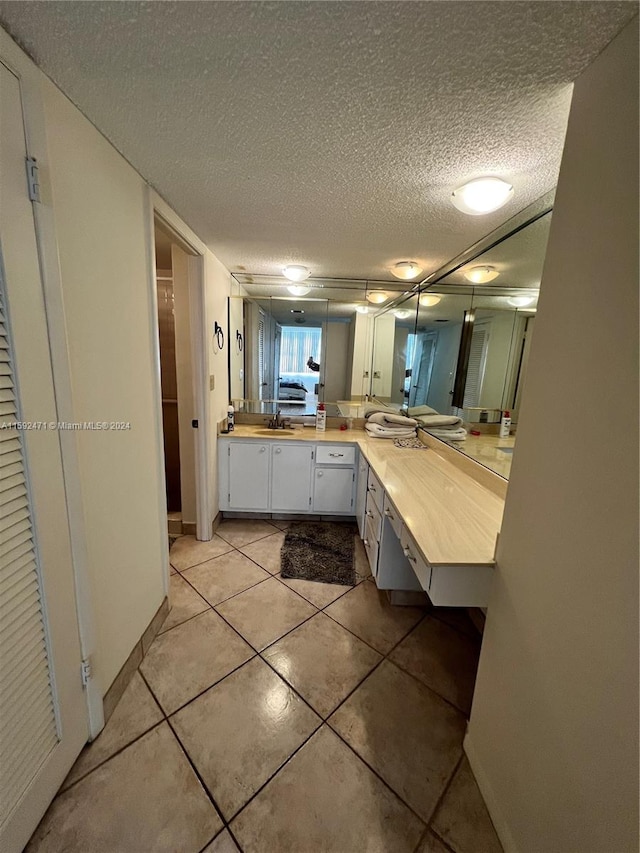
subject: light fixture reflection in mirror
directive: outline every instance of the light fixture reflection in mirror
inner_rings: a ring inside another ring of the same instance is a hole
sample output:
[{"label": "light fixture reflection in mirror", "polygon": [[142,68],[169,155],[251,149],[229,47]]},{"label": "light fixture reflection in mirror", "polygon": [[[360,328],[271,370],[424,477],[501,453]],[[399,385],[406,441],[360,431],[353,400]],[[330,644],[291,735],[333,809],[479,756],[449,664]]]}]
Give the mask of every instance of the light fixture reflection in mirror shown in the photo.
[{"label": "light fixture reflection in mirror", "polygon": [[424,293],[419,296],[419,304],[424,307],[433,307],[440,302],[442,297],[438,295],[428,293]]},{"label": "light fixture reflection in mirror", "polygon": [[385,302],[389,297],[387,293],[383,291],[376,291],[369,291],[366,296],[367,300],[374,304],[379,305]]},{"label": "light fixture reflection in mirror", "polygon": [[361,314],[368,314],[369,312],[369,307],[366,305],[357,305],[356,307],[356,311]]},{"label": "light fixture reflection in mirror", "polygon": [[306,295],[310,292],[311,288],[307,286],[293,285],[291,286],[287,286],[287,289],[292,295],[301,297]]},{"label": "light fixture reflection in mirror", "polygon": [[532,305],[537,299],[533,296],[516,296],[508,299],[509,304],[514,307],[519,308],[523,308]]},{"label": "light fixture reflection in mirror", "polygon": [[399,309],[401,310],[396,310],[393,312],[395,317],[400,320],[402,320],[406,319],[411,315],[411,311],[407,310],[405,310]]}]

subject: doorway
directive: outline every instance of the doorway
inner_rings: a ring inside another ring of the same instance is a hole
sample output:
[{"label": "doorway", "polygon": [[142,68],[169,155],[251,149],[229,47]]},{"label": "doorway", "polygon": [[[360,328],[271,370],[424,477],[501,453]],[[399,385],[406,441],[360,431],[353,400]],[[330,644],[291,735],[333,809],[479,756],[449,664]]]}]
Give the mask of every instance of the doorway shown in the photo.
[{"label": "doorway", "polygon": [[200,290],[196,285],[190,272],[191,263],[200,258],[157,216],[154,223],[158,336],[159,347],[165,484],[169,535],[189,534],[206,537],[206,532],[198,530],[198,488],[201,478],[197,461],[197,431],[199,427],[198,405],[202,392],[196,380],[197,362],[199,355],[197,327],[193,327],[193,317],[201,313]]}]

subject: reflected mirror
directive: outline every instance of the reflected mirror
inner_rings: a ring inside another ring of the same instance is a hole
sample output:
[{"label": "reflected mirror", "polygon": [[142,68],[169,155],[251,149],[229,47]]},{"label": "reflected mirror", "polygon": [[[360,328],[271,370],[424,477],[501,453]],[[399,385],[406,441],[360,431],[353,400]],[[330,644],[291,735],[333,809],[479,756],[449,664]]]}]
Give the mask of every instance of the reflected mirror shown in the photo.
[{"label": "reflected mirror", "polygon": [[388,303],[402,294],[406,286],[399,283],[309,279],[300,286],[306,293],[295,296],[289,292],[290,285],[282,278],[236,274],[233,294],[229,300],[229,376],[232,403],[238,412],[271,414],[278,410],[286,416],[314,415],[319,402],[324,403],[329,416],[358,417],[362,412],[361,403],[370,392],[372,345],[373,313],[377,308],[368,298],[372,292],[382,293]]},{"label": "reflected mirror", "polygon": [[[552,212],[546,211],[465,263],[437,279],[418,295],[411,296],[415,321],[413,331],[407,331],[405,347],[405,382],[402,395],[396,380],[389,388],[385,377],[396,377],[402,345],[390,346],[391,332],[399,323],[393,312],[405,305],[391,305],[376,316],[372,365],[372,394],[377,401],[410,410],[425,406],[443,415],[461,419],[466,429],[466,437],[460,429],[461,423],[448,425],[450,432],[434,430],[433,434],[504,476],[508,476],[534,326],[540,282]],[[499,422],[503,410],[510,411],[512,435],[505,439],[499,439]]]}]

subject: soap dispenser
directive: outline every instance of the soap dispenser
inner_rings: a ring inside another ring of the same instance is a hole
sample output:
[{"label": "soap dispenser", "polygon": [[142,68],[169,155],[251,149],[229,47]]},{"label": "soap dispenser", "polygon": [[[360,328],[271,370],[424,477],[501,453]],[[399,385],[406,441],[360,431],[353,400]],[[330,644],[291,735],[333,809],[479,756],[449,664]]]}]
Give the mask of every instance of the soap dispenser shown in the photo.
[{"label": "soap dispenser", "polygon": [[316,431],[326,431],[326,412],[324,403],[319,403],[317,408],[316,419]]},{"label": "soap dispenser", "polygon": [[505,410],[502,414],[500,425],[499,434],[500,438],[504,438],[509,437],[510,433],[511,419],[509,410]]}]

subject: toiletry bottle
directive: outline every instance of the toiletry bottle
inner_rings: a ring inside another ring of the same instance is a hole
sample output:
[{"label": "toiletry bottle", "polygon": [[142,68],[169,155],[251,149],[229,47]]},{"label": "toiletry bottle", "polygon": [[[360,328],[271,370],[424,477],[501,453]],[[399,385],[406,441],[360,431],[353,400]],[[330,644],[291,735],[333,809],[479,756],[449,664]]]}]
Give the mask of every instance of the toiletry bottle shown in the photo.
[{"label": "toiletry bottle", "polygon": [[326,412],[324,403],[319,403],[317,408],[316,419],[316,431],[326,431]]},{"label": "toiletry bottle", "polygon": [[509,409],[503,412],[500,424],[499,437],[504,438],[509,437],[510,433],[511,418]]},{"label": "toiletry bottle", "polygon": [[233,405],[229,405],[227,411],[227,428],[228,432],[234,431],[235,419],[234,409]]}]

